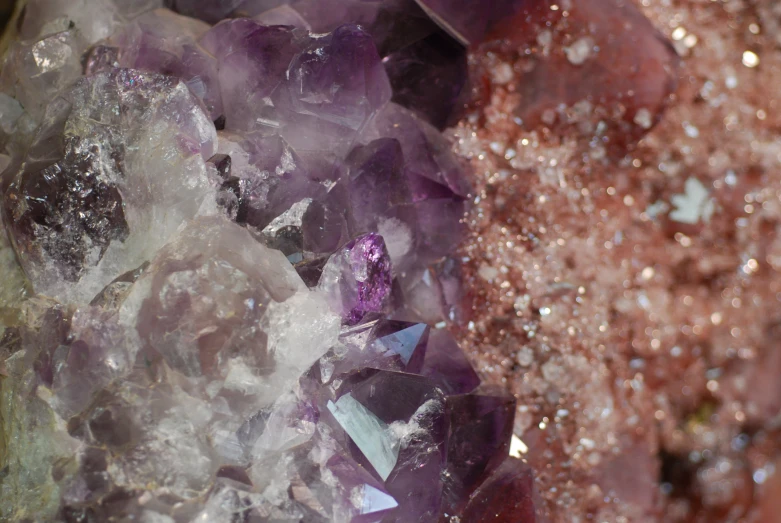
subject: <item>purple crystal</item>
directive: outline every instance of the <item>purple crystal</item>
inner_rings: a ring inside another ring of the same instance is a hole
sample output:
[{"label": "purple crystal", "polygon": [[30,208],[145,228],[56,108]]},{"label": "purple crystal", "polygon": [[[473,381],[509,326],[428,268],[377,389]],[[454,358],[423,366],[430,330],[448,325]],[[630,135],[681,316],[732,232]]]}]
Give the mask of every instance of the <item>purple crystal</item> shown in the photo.
[{"label": "purple crystal", "polygon": [[329,460],[327,467],[341,483],[345,491],[357,494],[357,512],[350,521],[350,523],[368,523],[380,520],[384,521],[395,516],[397,512],[398,503],[386,490],[384,486],[373,477],[364,469],[348,458],[336,455]]},{"label": "purple crystal", "polygon": [[535,505],[534,481],[531,469],[524,462],[509,457],[469,498],[466,508],[461,512],[461,521],[488,523],[510,523],[519,521],[533,523],[539,521]]},{"label": "purple crystal", "polygon": [[[376,473],[399,504],[399,512],[394,521],[429,521],[435,519],[440,507],[442,492],[441,476],[445,458],[446,422],[443,394],[430,381],[420,376],[395,372],[370,370],[349,378],[337,394],[338,399],[327,406],[337,421],[332,422],[346,431],[353,457]],[[389,433],[386,428],[392,425],[396,428]]]},{"label": "purple crystal", "polygon": [[386,238],[386,244],[395,267],[401,270],[405,268],[415,240],[412,232],[416,230],[414,209],[411,204],[411,195],[403,172],[404,158],[398,140],[382,138],[363,146],[357,146],[347,158],[348,173],[344,181],[349,195],[353,229],[358,233],[373,231],[381,231]]},{"label": "purple crystal", "polygon": [[488,4],[475,2],[468,0],[416,0],[421,7],[439,24],[453,36],[466,45],[479,43],[488,33],[494,24],[512,15],[525,4],[522,0],[495,0]]},{"label": "purple crystal", "polygon": [[440,130],[451,123],[459,105],[464,100],[467,88],[468,69],[467,58],[464,49],[440,34],[435,33],[426,38],[387,56],[384,62],[394,92],[393,101],[416,112]]},{"label": "purple crystal", "polygon": [[407,110],[394,104],[390,104],[378,115],[376,126],[380,133],[397,139],[401,145],[405,161],[404,171],[411,194],[411,203],[416,215],[419,235],[417,242],[419,257],[426,261],[437,259],[451,252],[463,236],[463,215],[465,211],[465,200],[471,189],[466,179],[463,167],[451,152],[449,143],[429,124],[423,121]]},{"label": "purple crystal", "polygon": [[201,37],[199,42],[219,63],[218,77],[226,120],[225,128],[229,130],[246,131],[263,127],[264,123],[273,119],[263,119],[263,109],[271,109],[266,99],[284,79],[286,71],[296,49],[294,33],[288,28],[278,26],[268,27],[249,19],[236,19],[219,23]]},{"label": "purple crystal", "polygon": [[156,10],[144,14],[109,39],[110,43],[118,48],[119,52],[117,62],[121,66],[175,76],[183,80],[193,94],[202,100],[212,118],[216,120],[223,112],[223,105],[218,80],[218,62],[197,43],[198,38],[209,29],[208,25],[186,17],[180,16],[166,10]]},{"label": "purple crystal", "polygon": [[397,139],[401,145],[405,157],[407,174],[411,183],[420,186],[412,189],[414,201],[436,198],[442,198],[447,196],[466,197],[471,190],[464,167],[451,151],[451,144],[433,127],[402,107],[390,103],[378,117],[377,123],[378,131],[383,135]]},{"label": "purple crystal", "polygon": [[287,71],[284,88],[277,91],[273,97],[283,134],[298,151],[344,157],[358,138],[359,133],[374,116],[391,98],[391,88],[371,36],[361,28],[353,25],[344,25],[325,36],[310,37],[306,45],[293,59]]},{"label": "purple crystal", "polygon": [[368,323],[359,325],[345,330],[340,337],[339,346],[332,349],[320,359],[313,370],[318,374],[316,379],[322,384],[337,384],[356,369],[368,368],[416,373],[420,373],[426,351],[430,329],[426,324],[381,319]]},{"label": "purple crystal", "polygon": [[441,29],[411,0],[385,1],[370,30],[376,41],[393,89],[393,101],[415,112],[437,128],[442,128],[453,120],[457,108],[467,93],[468,70],[466,49],[453,40]]},{"label": "purple crystal", "polygon": [[449,424],[449,431],[447,441],[447,462],[445,475],[448,479],[445,486],[445,511],[452,514],[462,507],[469,494],[507,459],[514,420],[515,400],[509,396],[492,396],[476,394],[449,395],[444,402]]},{"label": "purple crystal", "polygon": [[430,378],[444,391],[449,394],[467,394],[472,392],[480,385],[480,379],[450,333],[443,329],[437,329],[432,331],[429,337],[426,354],[421,374]]},{"label": "purple crystal", "polygon": [[431,324],[436,324],[443,321],[461,324],[469,320],[470,308],[461,284],[462,280],[461,265],[459,261],[451,257],[446,257],[424,268],[416,267],[401,274],[396,280],[397,287],[395,291],[397,298],[395,316],[401,319],[418,319]]},{"label": "purple crystal", "polygon": [[417,112],[440,129],[450,120],[465,91],[467,76],[466,50],[448,37],[412,0],[300,0],[271,9],[268,2],[247,2],[237,11],[254,17],[257,21],[270,25],[287,25],[302,28],[318,33],[327,33],[335,30],[348,20],[368,29],[378,47],[392,86],[394,101]]},{"label": "purple crystal", "polygon": [[393,139],[382,138],[365,145],[360,145],[353,149],[347,159],[349,170],[349,192],[357,229],[372,229],[377,227],[378,221],[377,215],[391,215],[395,206],[407,204],[411,199],[403,173],[404,157],[399,142]]},{"label": "purple crystal", "polygon": [[352,298],[353,291],[351,282],[343,281],[342,290],[343,296],[349,296],[353,304],[347,316],[348,323],[353,323],[359,321],[369,312],[382,312],[387,305],[390,293],[391,279],[391,270],[389,257],[382,237],[376,234],[368,234],[351,242],[345,247],[346,255],[346,260],[350,269],[350,274],[355,280],[355,299]]},{"label": "purple crystal", "polygon": [[388,320],[379,322],[372,333],[374,339],[369,346],[386,357],[392,357],[399,360],[400,369],[410,373],[420,373],[424,359],[429,336],[430,328],[424,324]]},{"label": "purple crystal", "polygon": [[336,185],[329,190],[318,204],[309,207],[303,217],[302,226],[305,248],[313,253],[318,254],[332,253],[349,238],[346,195],[341,185]]},{"label": "purple crystal", "polygon": [[452,251],[462,237],[463,227],[462,220],[465,209],[465,197],[469,191],[462,167],[449,150],[449,144],[430,126],[405,109],[391,104],[379,114],[376,124],[380,132],[392,136],[395,140],[383,138],[355,148],[347,159],[348,173],[344,182],[348,188],[355,231],[377,230],[385,237],[389,252],[397,268],[401,272],[439,258]]},{"label": "purple crystal", "polygon": [[[91,0],[92,12],[64,0],[30,0],[22,31],[28,41],[13,43],[0,76],[1,164],[9,166],[2,185],[2,220],[33,288],[12,316],[24,319],[18,327],[3,329],[0,346],[3,386],[19,420],[9,428],[10,449],[30,459],[11,461],[2,473],[24,488],[0,489],[0,519],[15,520],[20,513],[42,520],[261,521],[432,523],[457,514],[464,522],[484,519],[485,482],[507,490],[526,488],[505,465],[514,408],[513,397],[478,392],[479,378],[449,333],[428,325],[465,318],[459,264],[451,257],[464,231],[462,220],[470,190],[464,169],[439,131],[455,114],[466,83],[466,52],[411,0]],[[26,452],[27,439],[46,452]]]},{"label": "purple crystal", "polygon": [[431,267],[421,268],[413,265],[411,270],[405,271],[394,280],[394,317],[404,320],[413,321],[421,321],[431,324],[437,324],[445,321],[449,318],[445,313],[444,298],[441,284],[436,274]]},{"label": "purple crystal", "polygon": [[377,234],[371,233],[362,236],[350,242],[338,253],[334,255],[325,268],[320,281],[321,288],[327,289],[338,302],[342,310],[345,323],[351,325],[360,322],[368,313],[381,313],[385,311],[389,303],[391,287],[391,265],[383,238]]}]

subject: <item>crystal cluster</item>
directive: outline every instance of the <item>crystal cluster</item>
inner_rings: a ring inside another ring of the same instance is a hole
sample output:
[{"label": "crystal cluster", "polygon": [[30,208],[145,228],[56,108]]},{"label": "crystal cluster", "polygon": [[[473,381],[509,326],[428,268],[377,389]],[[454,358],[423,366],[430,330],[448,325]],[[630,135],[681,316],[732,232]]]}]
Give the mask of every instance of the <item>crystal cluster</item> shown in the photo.
[{"label": "crystal cluster", "polygon": [[4,149],[1,189],[4,258],[12,247],[26,281],[21,292],[0,294],[0,519],[9,521],[280,522],[337,522],[532,521],[534,510],[529,469],[508,455],[516,400],[484,386],[444,326],[461,316],[459,261],[451,257],[462,236],[462,219],[470,189],[464,168],[438,130],[451,121],[467,82],[465,50],[442,27],[456,6],[395,0],[355,1],[184,0],[167,2],[31,0],[19,25],[21,39],[7,51],[0,81],[0,143]]}]

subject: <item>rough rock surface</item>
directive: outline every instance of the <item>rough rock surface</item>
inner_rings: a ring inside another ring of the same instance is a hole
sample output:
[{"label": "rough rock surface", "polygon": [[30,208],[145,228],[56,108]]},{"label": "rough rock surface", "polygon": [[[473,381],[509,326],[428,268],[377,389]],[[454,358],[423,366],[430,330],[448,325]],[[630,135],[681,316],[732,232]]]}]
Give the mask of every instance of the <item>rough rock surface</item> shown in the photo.
[{"label": "rough rock surface", "polygon": [[[597,9],[614,2],[550,2],[529,20],[551,19],[552,26],[534,26],[513,35],[527,43],[520,48],[489,41],[469,55],[481,96],[456,133],[459,152],[473,159],[476,187],[463,268],[474,297],[471,320],[461,333],[482,376],[491,383],[506,385],[518,398],[515,428],[519,448],[532,466],[546,512],[553,521],[680,522],[778,522],[779,468],[778,340],[779,298],[779,194],[778,96],[774,88],[781,77],[778,31],[779,7],[774,1],[701,3],[684,1],[622,2],[622,9]],[[677,74],[651,75],[655,67],[627,71],[621,62],[641,63],[652,55],[676,58],[682,62]],[[630,89],[647,94],[672,80],[678,83],[672,97],[638,99],[621,95]],[[635,12],[626,22],[634,31],[609,30],[628,10]],[[534,64],[566,64],[556,77]],[[567,89],[541,91],[532,78]],[[544,116],[534,123],[521,115],[536,112]],[[595,47],[574,45],[588,35]],[[598,75],[589,74],[598,64],[610,65]],[[600,107],[599,95],[614,100]],[[651,23],[636,20],[641,12]]]}]

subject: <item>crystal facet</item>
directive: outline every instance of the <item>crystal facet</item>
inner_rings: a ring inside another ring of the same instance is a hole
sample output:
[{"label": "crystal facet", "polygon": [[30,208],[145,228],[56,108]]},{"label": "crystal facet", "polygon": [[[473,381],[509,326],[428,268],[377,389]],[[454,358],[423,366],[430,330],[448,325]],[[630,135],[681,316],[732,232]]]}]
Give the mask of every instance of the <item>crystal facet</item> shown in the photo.
[{"label": "crystal facet", "polygon": [[452,35],[464,44],[475,44],[480,42],[495,24],[511,16],[526,3],[522,0],[495,0],[488,4],[473,2],[466,0],[416,0],[421,7],[432,16],[432,18]]}]

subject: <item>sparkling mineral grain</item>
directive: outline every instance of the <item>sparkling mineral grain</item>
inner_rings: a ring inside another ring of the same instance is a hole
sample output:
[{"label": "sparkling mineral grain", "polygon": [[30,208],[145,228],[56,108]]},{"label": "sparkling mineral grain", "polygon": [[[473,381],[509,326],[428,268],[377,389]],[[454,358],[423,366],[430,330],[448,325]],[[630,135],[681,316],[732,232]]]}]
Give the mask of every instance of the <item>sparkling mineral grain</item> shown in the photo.
[{"label": "sparkling mineral grain", "polygon": [[[487,41],[469,56],[486,94],[455,130],[459,151],[473,159],[477,197],[468,219],[471,235],[462,254],[475,312],[459,337],[487,381],[508,386],[518,397],[512,453],[526,458],[543,498],[534,503],[553,521],[676,522],[777,521],[779,447],[778,368],[779,269],[779,242],[778,98],[772,88],[781,76],[778,48],[779,5],[761,0],[748,9],[733,1],[714,5],[650,0],[624,3],[571,1],[529,3],[525,17],[513,19],[499,36],[510,43]],[[668,60],[683,62],[677,73],[658,70]],[[480,517],[468,508],[461,521]],[[673,96],[658,98],[674,86]]]}]

